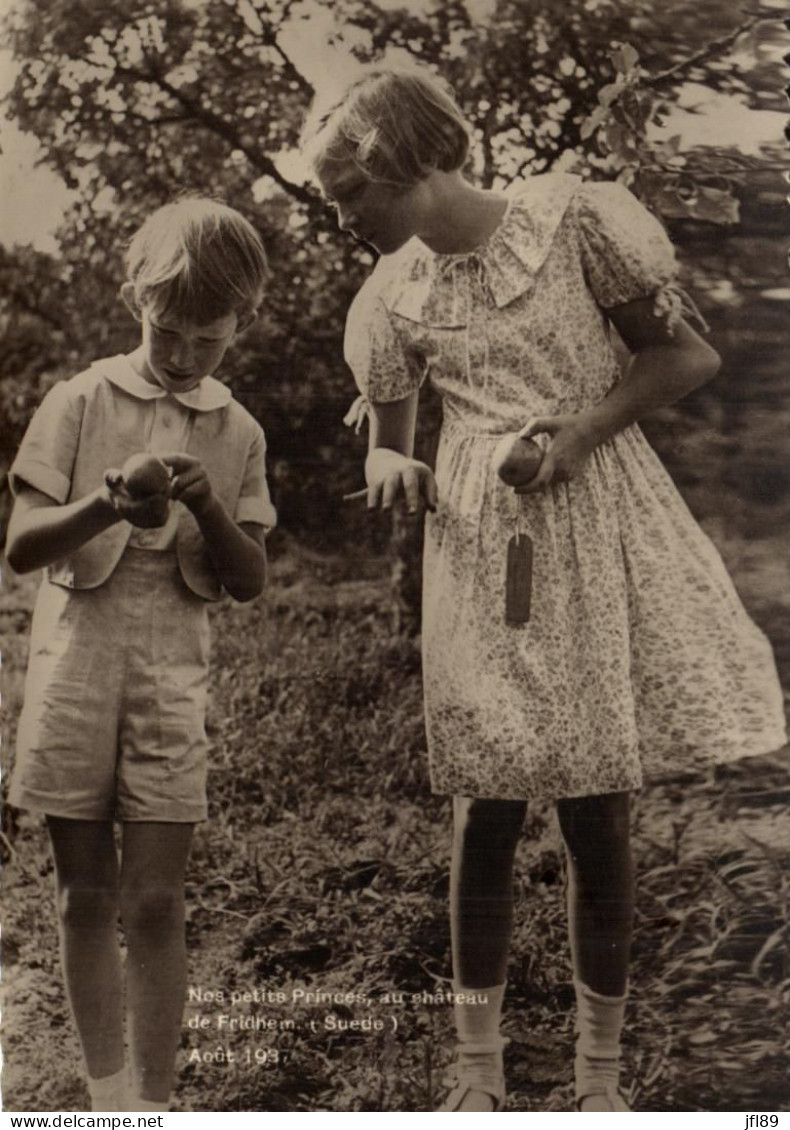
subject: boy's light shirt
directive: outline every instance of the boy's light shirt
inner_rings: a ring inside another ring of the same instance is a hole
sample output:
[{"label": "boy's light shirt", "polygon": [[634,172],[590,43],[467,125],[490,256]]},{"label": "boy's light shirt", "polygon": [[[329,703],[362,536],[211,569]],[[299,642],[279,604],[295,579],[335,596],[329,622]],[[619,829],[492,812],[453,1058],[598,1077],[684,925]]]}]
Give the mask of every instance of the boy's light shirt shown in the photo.
[{"label": "boy's light shirt", "polygon": [[[193,388],[185,392],[172,392],[143,378],[133,367],[127,357],[118,356],[105,370],[108,379],[130,395],[145,401],[155,400],[153,420],[147,450],[156,455],[184,451],[188,441],[191,411],[211,411],[225,406],[232,397],[229,389],[215,381],[202,380]],[[163,526],[151,529],[134,528],[128,541],[129,547],[154,551],[164,551],[171,547],[176,536],[181,503],[175,502],[170,505],[168,520]]]},{"label": "boy's light shirt", "polygon": [[[181,449],[199,459],[206,469],[217,498],[236,522],[252,522],[271,529],[277,522],[265,479],[265,438],[261,427],[232,396],[230,390],[212,377],[204,377],[198,386],[186,392],[172,393],[139,377],[125,354],[98,360],[86,370],[53,386],[32,419],[8,476],[13,492],[26,483],[61,504],[84,497],[98,486],[107,467],[120,467],[129,455],[151,449],[152,438],[170,451]],[[50,564],[44,572],[49,580],[66,588],[91,589],[103,583],[113,571],[131,537],[141,534],[127,522],[119,522],[92,538],[68,556]],[[205,600],[219,600],[222,590],[197,521],[184,505],[171,506],[176,525],[175,549],[180,571],[189,588]],[[157,539],[169,536],[168,526],[154,532],[157,541],[135,543],[145,549],[166,548]],[[188,418],[187,443],[178,442],[183,415]]]}]

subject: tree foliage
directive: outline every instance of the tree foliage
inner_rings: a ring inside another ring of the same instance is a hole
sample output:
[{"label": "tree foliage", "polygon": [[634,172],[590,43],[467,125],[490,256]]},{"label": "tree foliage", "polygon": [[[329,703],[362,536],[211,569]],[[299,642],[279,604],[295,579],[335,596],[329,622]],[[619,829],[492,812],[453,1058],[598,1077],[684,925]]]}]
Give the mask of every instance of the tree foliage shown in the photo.
[{"label": "tree foliage", "polygon": [[[474,171],[483,184],[498,184],[572,160],[584,175],[622,176],[660,213],[730,223],[736,216],[730,167],[697,162],[693,169],[672,138],[657,141],[648,127],[660,125],[678,82],[704,74],[707,84],[745,99],[756,97],[753,81],[721,66],[722,40],[751,25],[736,4],[725,12],[711,0],[676,0],[663,10],[639,0],[496,0],[486,18],[464,0],[434,0],[401,8],[368,0],[336,0],[331,6],[273,0],[19,0],[8,25],[19,70],[6,110],[43,145],[44,159],[78,195],[59,233],[61,255],[50,260],[19,250],[3,268],[35,284],[39,312],[25,310],[24,287],[13,289],[3,322],[20,347],[26,333],[31,355],[16,377],[3,370],[0,411],[7,416],[30,369],[45,379],[132,344],[135,333],[117,299],[123,245],[148,211],[183,190],[218,195],[247,214],[263,234],[275,272],[261,321],[228,363],[227,375],[236,392],[267,427],[275,492],[291,525],[343,526],[338,495],[357,478],[361,440],[342,429],[341,420],[353,390],[341,357],[342,324],[349,301],[372,264],[371,254],[337,233],[313,190],[291,169],[303,117],[313,95],[307,45],[320,17],[328,46],[340,41],[363,63],[392,50],[441,71],[453,84],[478,138]],[[38,353],[30,333],[31,317],[40,330]]]}]

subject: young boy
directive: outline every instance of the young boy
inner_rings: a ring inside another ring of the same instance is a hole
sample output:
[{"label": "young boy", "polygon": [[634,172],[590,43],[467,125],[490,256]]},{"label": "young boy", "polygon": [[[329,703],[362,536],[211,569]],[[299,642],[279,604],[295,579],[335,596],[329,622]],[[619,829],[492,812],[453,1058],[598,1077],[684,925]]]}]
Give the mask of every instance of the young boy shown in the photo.
[{"label": "young boy", "polygon": [[[135,235],[128,250],[123,298],[141,328],[141,344],[133,353],[104,359],[49,392],[32,421],[10,473],[15,502],[8,533],[7,560],[18,573],[46,567],[33,619],[29,665],[10,803],[46,813],[54,856],[61,955],[66,987],[86,1062],[93,1111],[168,1110],[185,993],[184,876],[194,823],[206,818],[206,738],[204,724],[208,656],[207,602],[219,599],[223,589],[240,602],[256,597],[265,583],[264,533],[277,521],[265,482],[265,440],[260,426],[213,377],[234,337],[252,323],[262,298],[267,269],[264,249],[254,229],[239,213],[210,199],[183,198],[156,211]],[[168,469],[162,490],[147,497],[129,489],[117,467],[141,451],[157,455]],[[119,915],[127,941],[125,992],[132,1068],[126,1078],[123,1026],[124,979],[117,936]],[[121,822],[121,853],[116,852],[113,819]]]}]

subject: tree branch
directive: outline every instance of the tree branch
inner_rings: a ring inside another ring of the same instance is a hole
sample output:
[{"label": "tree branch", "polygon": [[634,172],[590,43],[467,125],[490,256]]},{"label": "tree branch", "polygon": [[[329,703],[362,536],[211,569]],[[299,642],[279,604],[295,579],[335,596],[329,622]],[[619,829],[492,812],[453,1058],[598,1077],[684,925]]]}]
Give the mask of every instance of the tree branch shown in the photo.
[{"label": "tree branch", "polygon": [[641,84],[647,87],[653,87],[673,82],[676,78],[692,68],[699,63],[704,62],[720,54],[733,44],[741,35],[749,31],[759,23],[766,21],[768,17],[756,14],[720,38],[707,44],[697,52],[666,70],[644,78]]},{"label": "tree branch", "polygon": [[315,94],[314,87],[304,77],[281,46],[274,27],[266,23],[263,17],[259,16],[263,31],[262,40],[265,45],[274,49],[282,61],[285,70],[289,77],[298,82],[303,91],[311,97]]},{"label": "tree branch", "polygon": [[[261,30],[258,41],[273,49],[279,57],[287,77],[297,82],[302,90],[311,98],[314,92],[313,86],[307,81],[280,44],[277,33],[290,15],[295,0],[289,0],[281,6],[279,17],[275,23],[271,7],[267,4],[262,5],[253,1],[250,5],[255,13]],[[224,50],[217,55],[225,64],[239,70]],[[235,14],[244,20],[239,10],[239,4],[236,0]],[[255,32],[245,20],[245,25],[251,34],[255,36]]]},{"label": "tree branch", "polygon": [[125,117],[132,121],[139,122],[147,126],[162,126],[174,124],[186,124],[192,120],[189,116],[176,114],[168,115],[164,115],[157,117],[149,117],[137,111],[127,110],[125,113]]},{"label": "tree branch", "polygon": [[270,177],[290,196],[309,206],[315,205],[314,197],[305,186],[290,181],[281,174],[272,160],[256,149],[251,148],[231,124],[195,99],[190,97],[172,85],[156,67],[152,67],[150,73],[141,72],[134,68],[118,65],[117,71],[139,81],[150,82],[172,98],[188,111],[189,117],[220,137],[232,148],[243,152],[257,171]]}]

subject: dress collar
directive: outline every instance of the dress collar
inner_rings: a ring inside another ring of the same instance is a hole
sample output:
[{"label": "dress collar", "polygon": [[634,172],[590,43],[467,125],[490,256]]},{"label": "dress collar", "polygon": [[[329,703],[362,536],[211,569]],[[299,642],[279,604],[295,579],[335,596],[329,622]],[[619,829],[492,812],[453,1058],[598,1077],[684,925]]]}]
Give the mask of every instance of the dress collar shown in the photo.
[{"label": "dress collar", "polygon": [[389,310],[408,319],[429,326],[457,326],[466,324],[468,317],[468,274],[473,273],[485,287],[496,307],[502,308],[530,289],[549,252],[571,200],[582,183],[578,177],[562,174],[546,174],[532,177],[512,185],[508,191],[510,203],[499,225],[485,242],[471,252],[451,255],[433,252],[415,237],[398,252],[381,258],[369,281]]},{"label": "dress collar", "polygon": [[130,395],[140,400],[150,400],[170,397],[189,409],[201,412],[209,412],[226,406],[232,398],[231,390],[212,377],[203,377],[198,385],[186,392],[171,392],[158,385],[150,383],[136,372],[127,355],[120,354],[94,363],[110,382]]}]

